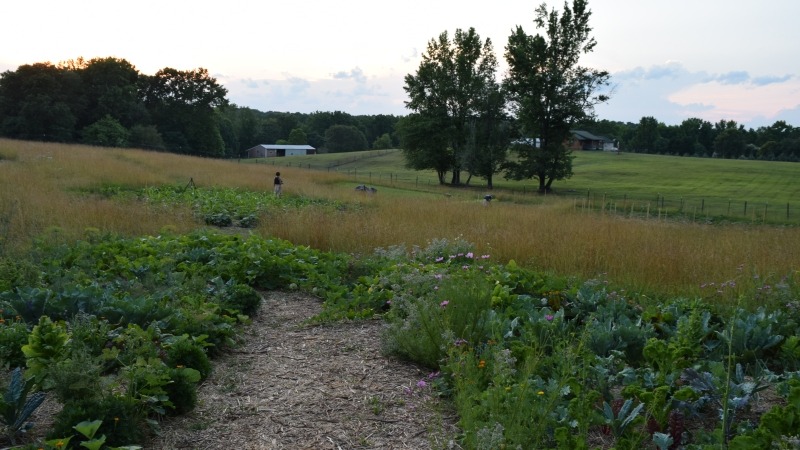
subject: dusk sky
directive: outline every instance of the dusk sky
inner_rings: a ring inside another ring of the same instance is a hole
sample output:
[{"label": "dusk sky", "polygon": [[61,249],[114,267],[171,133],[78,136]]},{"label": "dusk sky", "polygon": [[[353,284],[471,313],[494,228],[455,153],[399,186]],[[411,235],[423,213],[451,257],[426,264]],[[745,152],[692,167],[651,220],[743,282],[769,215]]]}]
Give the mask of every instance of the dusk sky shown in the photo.
[{"label": "dusk sky", "polygon": [[[497,78],[502,79],[506,69],[503,56],[508,37],[518,24],[529,34],[538,33],[532,21],[538,1],[409,0],[389,3],[370,0],[324,0],[255,2],[232,0],[224,2],[143,0],[133,2],[40,0],[28,2],[5,2],[0,8],[5,23],[0,29],[0,72],[17,69],[20,65],[110,56],[125,59],[148,76],[167,66],[184,71],[204,67],[227,89],[230,102],[264,111],[308,112],[337,110],[353,114],[407,114],[403,76],[416,72],[428,42],[442,33],[474,27],[482,39],[491,38],[500,66]],[[781,120],[800,127],[800,29],[796,22],[800,14],[799,0],[677,0],[667,1],[617,0],[589,0],[597,48],[582,61],[584,65],[612,73],[612,100],[597,108],[598,118],[634,122],[647,115],[672,126],[692,116],[714,122],[731,119],[752,129]],[[548,7],[563,8],[563,1],[550,2]]]}]

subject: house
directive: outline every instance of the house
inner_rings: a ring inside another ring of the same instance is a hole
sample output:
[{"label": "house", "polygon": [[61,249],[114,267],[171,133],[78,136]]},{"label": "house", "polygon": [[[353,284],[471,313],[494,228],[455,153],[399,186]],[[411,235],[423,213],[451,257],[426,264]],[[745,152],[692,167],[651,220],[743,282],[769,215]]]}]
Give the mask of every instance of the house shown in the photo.
[{"label": "house", "polygon": [[261,144],[245,150],[248,158],[256,158],[279,157],[289,156],[308,155],[315,154],[317,150],[313,147],[308,145],[281,145],[275,144],[271,145]]},{"label": "house", "polygon": [[614,151],[618,151],[618,147],[616,142],[603,136],[595,135],[586,131],[578,130],[572,130],[572,139],[567,144],[568,148],[575,150],[591,150]]}]

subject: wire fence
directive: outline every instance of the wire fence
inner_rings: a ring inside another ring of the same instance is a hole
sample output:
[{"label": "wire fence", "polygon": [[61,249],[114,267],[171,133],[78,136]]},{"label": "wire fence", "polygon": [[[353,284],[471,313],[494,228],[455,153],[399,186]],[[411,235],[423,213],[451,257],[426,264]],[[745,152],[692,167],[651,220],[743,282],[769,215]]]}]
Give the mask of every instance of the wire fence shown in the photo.
[{"label": "wire fence", "polygon": [[[572,198],[575,209],[598,211],[636,217],[663,219],[673,218],[698,222],[736,221],[740,222],[800,225],[800,205],[789,202],[783,203],[772,203],[738,199],[722,199],[702,196],[670,197],[659,194],[640,194],[566,191],[558,193],[558,196]],[[341,169],[341,166],[361,160],[383,155],[382,151],[375,151],[369,155],[351,156],[319,164],[304,163],[271,159],[263,162],[270,165],[340,173],[352,178],[357,183],[378,184],[392,186],[399,185],[416,187],[438,185],[438,177],[434,174],[412,175],[353,169]],[[504,192],[525,197],[540,195],[535,188],[525,186],[518,188],[495,189],[496,193]]]},{"label": "wire fence", "polygon": [[662,218],[680,218],[696,222],[731,221],[778,224],[800,224],[800,206],[790,203],[772,203],[733,199],[706,198],[701,196],[695,197],[669,197],[658,194],[651,196],[620,194],[598,193],[587,191],[585,195],[574,195],[573,200],[575,208],[598,210],[639,217]]}]

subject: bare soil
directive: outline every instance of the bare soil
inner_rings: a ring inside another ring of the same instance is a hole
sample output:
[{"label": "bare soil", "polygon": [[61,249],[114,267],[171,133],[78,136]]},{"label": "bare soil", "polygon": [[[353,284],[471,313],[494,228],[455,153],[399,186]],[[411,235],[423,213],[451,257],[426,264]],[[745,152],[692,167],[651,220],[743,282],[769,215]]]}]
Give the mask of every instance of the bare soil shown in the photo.
[{"label": "bare soil", "polygon": [[267,292],[260,312],[243,331],[241,346],[215,360],[214,373],[199,387],[197,407],[189,414],[163,422],[161,434],[145,447],[155,449],[429,449],[459,448],[454,439],[458,432],[455,413],[435,396],[429,385],[422,387],[418,383],[429,376],[429,371],[383,356],[379,337],[385,324],[378,320],[311,326],[304,323],[321,310],[320,300],[297,293]]}]

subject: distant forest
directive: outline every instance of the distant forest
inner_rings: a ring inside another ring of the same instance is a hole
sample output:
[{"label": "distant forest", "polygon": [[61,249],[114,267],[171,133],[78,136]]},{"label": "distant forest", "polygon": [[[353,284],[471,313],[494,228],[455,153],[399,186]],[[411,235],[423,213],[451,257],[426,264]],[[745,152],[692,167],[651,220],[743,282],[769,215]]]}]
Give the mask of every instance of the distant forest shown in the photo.
[{"label": "distant forest", "polygon": [[[127,60],[109,57],[86,60],[80,59],[54,64],[48,62],[25,65],[0,74],[0,136],[17,139],[85,144],[114,147],[132,147],[211,157],[238,158],[249,148],[259,144],[308,144],[323,152],[338,152],[401,147],[396,127],[405,117],[390,115],[351,115],[342,111],[305,113],[279,112],[264,112],[231,104],[226,97],[228,91],[202,68],[187,71],[165,68],[152,75],[142,74]],[[779,120],[771,126],[747,129],[733,121],[710,122],[696,118],[688,118],[679,125],[665,125],[653,117],[642,117],[638,123],[598,120],[577,124],[573,127],[615,140],[622,151],[686,156],[800,161],[800,129]]]}]

